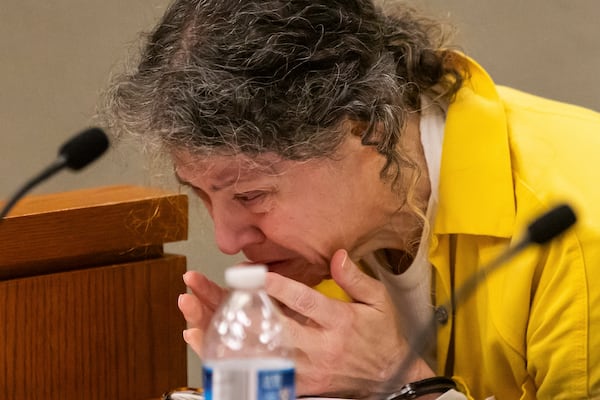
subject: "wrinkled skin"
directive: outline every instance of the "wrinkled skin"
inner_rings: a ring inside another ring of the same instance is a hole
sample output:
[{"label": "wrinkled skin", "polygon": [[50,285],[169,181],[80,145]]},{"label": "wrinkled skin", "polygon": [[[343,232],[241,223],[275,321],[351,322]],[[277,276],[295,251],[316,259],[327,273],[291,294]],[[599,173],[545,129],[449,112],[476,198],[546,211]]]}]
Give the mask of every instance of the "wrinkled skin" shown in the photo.
[{"label": "wrinkled skin", "polygon": [[[272,154],[265,154],[251,160],[243,156],[216,156],[200,159],[182,150],[173,153],[176,174],[181,182],[190,186],[203,201],[213,221],[217,246],[226,254],[244,253],[249,262],[265,264],[269,268],[266,290],[285,310],[288,345],[296,350],[297,395],[323,395],[359,398],[380,398],[381,393],[390,392],[406,383],[435,375],[428,365],[418,357],[407,359],[409,347],[398,325],[394,306],[382,283],[363,273],[354,262],[370,252],[380,249],[405,249],[421,232],[417,218],[406,207],[405,198],[399,195],[378,175],[385,161],[372,147],[362,145],[359,137],[350,135],[334,157],[303,162],[283,160]],[[200,273],[189,271],[183,278],[190,291],[180,296],[179,305],[189,327],[184,333],[185,340],[201,358],[204,332],[216,308],[224,298],[226,291]],[[311,288],[326,278],[332,278],[354,301],[344,302],[328,298]],[[413,120],[404,136],[405,150],[417,154],[416,163],[424,166],[417,125]],[[429,189],[428,183],[415,186],[415,199],[426,205]]]},{"label": "wrinkled skin", "polygon": [[[359,398],[378,398],[377,393],[388,393],[398,389],[402,383],[423,379],[434,375],[425,362],[418,358],[413,360],[407,373],[401,379],[391,384],[387,381],[397,376],[397,371],[407,355],[407,343],[395,324],[393,306],[382,284],[361,272],[342,249],[333,256],[331,267],[333,278],[355,301],[348,303],[327,298],[309,287],[275,273],[269,273],[266,288],[268,293],[288,309],[285,328],[287,345],[295,350],[297,378],[297,395],[315,394]],[[218,304],[227,292],[198,272],[188,272],[184,280],[193,293],[181,294],[179,305],[190,327],[184,333],[185,340],[201,358],[204,332]]]}]

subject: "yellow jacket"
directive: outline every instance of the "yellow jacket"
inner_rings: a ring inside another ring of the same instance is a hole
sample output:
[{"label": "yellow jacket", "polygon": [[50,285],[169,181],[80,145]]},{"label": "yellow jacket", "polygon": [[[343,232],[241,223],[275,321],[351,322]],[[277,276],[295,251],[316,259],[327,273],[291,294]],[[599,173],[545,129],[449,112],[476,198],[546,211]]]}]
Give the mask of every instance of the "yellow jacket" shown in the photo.
[{"label": "yellow jacket", "polygon": [[[536,217],[558,203],[567,201],[579,215],[576,226],[545,247],[532,247],[490,275],[456,312],[450,309],[447,322],[438,326],[438,374],[453,375],[469,398],[482,399],[493,396],[497,399],[577,399],[600,397],[600,114],[579,107],[555,102],[496,85],[482,68],[469,59],[470,76],[448,108],[441,163],[438,209],[432,229],[429,257],[435,272],[435,301],[437,305],[447,304],[452,290],[457,288],[481,266],[520,239],[525,227]],[[344,293],[331,281],[326,281],[316,288],[333,297],[344,298]]]},{"label": "yellow jacket", "polygon": [[559,103],[495,85],[483,69],[469,60],[471,75],[448,109],[442,153],[438,209],[432,229],[429,257],[435,270],[436,304],[443,304],[449,299],[452,288],[457,288],[482,265],[518,239],[531,220],[557,203],[567,201],[575,210],[579,218],[575,227],[546,246],[529,249],[488,277],[464,304],[460,304],[438,331],[438,374],[453,374],[472,398],[479,399],[494,396],[498,399],[576,399],[600,397],[600,114],[578,107]]}]

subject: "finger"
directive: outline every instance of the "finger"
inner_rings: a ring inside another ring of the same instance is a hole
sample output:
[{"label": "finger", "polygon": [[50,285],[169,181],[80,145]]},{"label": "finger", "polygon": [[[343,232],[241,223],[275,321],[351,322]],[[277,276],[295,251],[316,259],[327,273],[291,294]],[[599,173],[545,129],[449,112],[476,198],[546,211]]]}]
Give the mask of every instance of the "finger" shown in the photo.
[{"label": "finger", "polygon": [[183,331],[183,338],[184,340],[201,359],[202,357],[202,345],[204,334],[204,330],[195,328],[191,328]]},{"label": "finger", "polygon": [[191,289],[192,293],[199,299],[201,303],[213,311],[220,305],[226,295],[227,291],[215,283],[210,280],[204,275],[195,271],[188,271],[183,276],[183,280],[187,287]]},{"label": "finger", "polygon": [[367,275],[350,259],[346,250],[340,249],[335,252],[331,260],[330,267],[332,277],[337,284],[355,301],[374,306],[381,304],[385,301],[384,288],[381,282]]},{"label": "finger", "polygon": [[307,323],[300,322],[293,318],[285,317],[283,323],[283,346],[293,350],[297,366],[299,366],[300,359],[306,362],[316,355],[322,354],[324,339],[323,341],[322,328],[311,322]]},{"label": "finger", "polygon": [[187,293],[179,295],[178,302],[178,307],[182,313],[190,328],[201,328],[203,329],[207,327],[214,312],[213,310],[203,304],[195,295]]},{"label": "finger", "polygon": [[328,327],[335,326],[335,316],[338,314],[343,303],[337,300],[330,299],[313,289],[301,283],[278,274],[269,272],[266,281],[266,290],[268,294],[295,312],[304,316],[324,327]]}]

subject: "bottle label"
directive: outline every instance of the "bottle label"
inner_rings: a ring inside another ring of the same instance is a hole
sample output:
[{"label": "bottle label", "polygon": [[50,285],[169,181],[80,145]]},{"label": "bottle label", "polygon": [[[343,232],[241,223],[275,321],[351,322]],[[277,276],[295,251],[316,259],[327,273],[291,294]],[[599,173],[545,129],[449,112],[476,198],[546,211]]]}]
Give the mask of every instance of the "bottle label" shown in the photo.
[{"label": "bottle label", "polygon": [[204,396],[205,400],[295,400],[295,375],[294,368],[266,368],[259,365],[258,368],[238,367],[224,367],[217,365],[203,366],[203,376]]}]

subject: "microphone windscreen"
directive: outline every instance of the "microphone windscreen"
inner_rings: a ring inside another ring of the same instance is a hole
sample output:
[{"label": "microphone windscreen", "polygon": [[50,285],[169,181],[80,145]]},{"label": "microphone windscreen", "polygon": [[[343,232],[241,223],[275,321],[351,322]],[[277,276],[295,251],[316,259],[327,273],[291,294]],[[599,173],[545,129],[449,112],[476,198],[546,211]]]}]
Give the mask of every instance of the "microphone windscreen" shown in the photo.
[{"label": "microphone windscreen", "polygon": [[104,131],[98,128],[89,128],[75,136],[61,146],[59,150],[59,155],[65,159],[66,166],[74,170],[79,170],[98,158],[105,152],[109,145],[109,141],[107,136]]},{"label": "microphone windscreen", "polygon": [[563,204],[554,208],[531,223],[528,227],[529,240],[534,243],[542,244],[547,242],[562,233],[576,222],[576,215],[570,206]]}]

